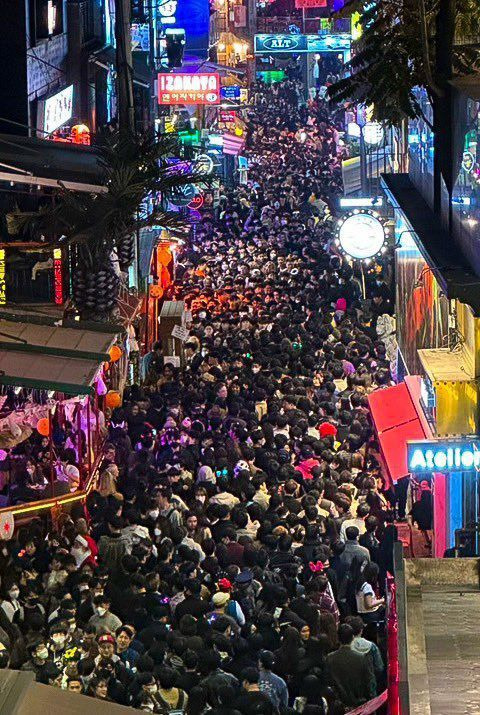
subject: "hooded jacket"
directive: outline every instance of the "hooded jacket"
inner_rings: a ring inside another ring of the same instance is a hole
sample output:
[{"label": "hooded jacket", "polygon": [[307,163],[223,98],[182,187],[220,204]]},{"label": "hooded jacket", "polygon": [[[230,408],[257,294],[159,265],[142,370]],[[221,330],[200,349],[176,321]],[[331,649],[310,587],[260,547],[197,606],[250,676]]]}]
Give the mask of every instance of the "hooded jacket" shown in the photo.
[{"label": "hooded jacket", "polygon": [[362,655],[368,656],[371,660],[374,671],[376,675],[383,673],[384,667],[383,660],[378,646],[374,643],[360,636],[358,636],[353,639],[351,646],[352,650]]}]

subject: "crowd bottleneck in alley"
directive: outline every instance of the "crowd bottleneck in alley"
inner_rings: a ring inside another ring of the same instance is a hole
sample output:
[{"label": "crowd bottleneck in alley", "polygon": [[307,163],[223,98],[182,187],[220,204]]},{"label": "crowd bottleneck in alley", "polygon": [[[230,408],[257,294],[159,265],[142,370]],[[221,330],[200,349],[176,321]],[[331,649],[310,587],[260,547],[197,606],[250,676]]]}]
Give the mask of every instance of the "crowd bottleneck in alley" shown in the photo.
[{"label": "crowd bottleneck in alley", "polygon": [[[167,297],[184,301],[192,316],[181,368],[168,361],[165,345],[156,343],[144,359],[142,383],[126,388],[123,404],[107,414],[105,451],[96,485],[84,505],[79,501],[48,531],[43,520],[29,521],[1,550],[0,666],[33,671],[37,681],[156,714],[268,715],[298,712],[308,715],[341,715],[381,694],[386,688],[385,619],[385,576],[392,568],[396,510],[395,494],[382,479],[366,395],[391,384],[390,364],[376,328],[379,316],[392,313],[389,251],[367,265],[363,275],[336,250],[333,214],[342,189],[340,121],[322,99],[304,102],[299,81],[291,79],[272,86],[253,85],[247,119],[248,184],[220,189],[219,206],[199,222],[177,255],[175,279]],[[38,452],[26,443],[24,489]]]}]

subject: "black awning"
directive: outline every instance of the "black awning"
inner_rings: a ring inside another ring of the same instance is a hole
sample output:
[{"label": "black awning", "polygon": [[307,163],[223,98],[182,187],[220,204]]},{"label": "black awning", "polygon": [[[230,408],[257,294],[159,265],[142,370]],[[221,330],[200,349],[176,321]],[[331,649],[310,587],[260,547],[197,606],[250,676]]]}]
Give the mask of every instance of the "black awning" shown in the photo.
[{"label": "black awning", "polygon": [[401,209],[415,232],[419,249],[441,287],[449,299],[456,298],[470,306],[476,316],[480,318],[480,278],[475,274],[462,253],[461,249],[450,235],[442,226],[439,219],[433,212],[409,178],[408,174],[382,174],[382,185],[394,207]]},{"label": "black awning", "polygon": [[92,186],[101,186],[103,182],[103,170],[98,161],[98,156],[93,148],[35,138],[5,134],[0,134],[0,180],[43,185],[55,185],[55,182],[61,182]]}]

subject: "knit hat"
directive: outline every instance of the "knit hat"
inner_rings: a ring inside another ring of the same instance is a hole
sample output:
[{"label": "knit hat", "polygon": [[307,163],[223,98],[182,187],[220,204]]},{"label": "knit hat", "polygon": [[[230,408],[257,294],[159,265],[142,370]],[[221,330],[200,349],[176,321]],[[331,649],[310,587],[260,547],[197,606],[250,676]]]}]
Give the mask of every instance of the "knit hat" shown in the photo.
[{"label": "knit hat", "polygon": [[319,432],[322,439],[328,436],[336,436],[337,432],[337,428],[329,422],[322,422],[317,428]]}]

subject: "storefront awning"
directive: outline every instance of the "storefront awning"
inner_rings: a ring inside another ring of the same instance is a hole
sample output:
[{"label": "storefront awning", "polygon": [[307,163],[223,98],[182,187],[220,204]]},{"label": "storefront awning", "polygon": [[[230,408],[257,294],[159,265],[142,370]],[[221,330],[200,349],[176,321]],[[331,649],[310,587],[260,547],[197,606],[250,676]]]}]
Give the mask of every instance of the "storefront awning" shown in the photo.
[{"label": "storefront awning", "polygon": [[29,351],[0,351],[0,384],[19,386],[36,389],[51,390],[74,395],[90,394],[93,390],[92,386],[101,361],[83,359],[67,358],[49,355],[38,355],[34,356]]},{"label": "storefront awning", "polygon": [[402,211],[414,231],[417,246],[440,286],[450,300],[456,298],[472,307],[475,317],[480,317],[480,280],[458,246],[441,224],[439,218],[434,213],[416,188],[407,174],[395,174],[382,174],[381,183],[393,207]]},{"label": "storefront awning", "polygon": [[394,482],[408,474],[406,441],[423,439],[427,436],[410,393],[406,385],[403,381],[400,384],[373,392],[368,397],[369,406],[377,435],[382,456],[390,478]]},{"label": "storefront awning", "polygon": [[197,56],[185,55],[182,63],[182,67],[175,69],[175,73],[188,73],[207,72],[219,73],[222,77],[228,74],[233,74],[242,77],[246,74],[246,71],[230,66],[203,60]]},{"label": "storefront awning", "polygon": [[96,193],[107,191],[103,184],[103,172],[96,153],[91,147],[62,143],[29,137],[0,134],[0,181],[6,181],[21,184],[54,187],[64,186],[69,189]]},{"label": "storefront awning", "polygon": [[0,320],[0,384],[56,391],[74,395],[90,394],[93,390],[93,382],[102,363],[109,359],[108,351],[115,342],[117,334],[39,324]]},{"label": "storefront awning", "polygon": [[88,330],[67,328],[56,326],[23,322],[17,322],[0,319],[0,351],[24,349],[30,352],[35,352],[63,357],[70,357],[92,359],[104,361],[109,359],[108,351],[116,340],[116,333],[104,333]]}]

